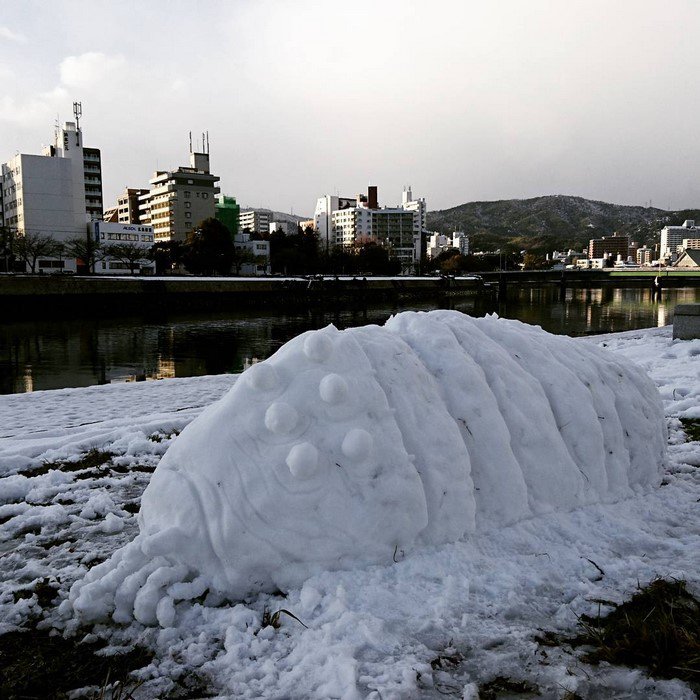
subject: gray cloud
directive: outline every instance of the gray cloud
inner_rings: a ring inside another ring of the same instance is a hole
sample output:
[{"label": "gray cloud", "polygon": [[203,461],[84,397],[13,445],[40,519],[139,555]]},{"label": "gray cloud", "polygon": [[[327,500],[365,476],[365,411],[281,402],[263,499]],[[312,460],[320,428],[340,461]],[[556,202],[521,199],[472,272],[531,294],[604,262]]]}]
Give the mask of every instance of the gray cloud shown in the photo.
[{"label": "gray cloud", "polygon": [[700,25],[700,5],[690,0],[663,3],[656,0],[581,1],[503,0],[499,2],[391,0],[370,2],[251,0],[200,3],[172,2],[167,6],[129,2],[91,5],[87,14],[83,2],[42,3],[10,0],[3,4],[6,25],[32,39],[29,43],[0,42],[4,94],[0,101],[0,160],[19,150],[34,152],[49,138],[56,112],[67,119],[73,98],[83,101],[85,142],[103,149],[106,189],[110,197],[124,186],[143,186],[154,170],[186,163],[188,131],[210,130],[213,169],[221,176],[222,190],[244,203],[311,214],[316,197],[326,192],[357,193],[370,180],[379,186],[382,203],[397,202],[402,184],[409,184],[436,209],[472,200],[565,193],[624,203],[645,203],[674,207],[699,205],[698,166],[700,151],[695,125],[700,99],[700,48],[687,30]]}]

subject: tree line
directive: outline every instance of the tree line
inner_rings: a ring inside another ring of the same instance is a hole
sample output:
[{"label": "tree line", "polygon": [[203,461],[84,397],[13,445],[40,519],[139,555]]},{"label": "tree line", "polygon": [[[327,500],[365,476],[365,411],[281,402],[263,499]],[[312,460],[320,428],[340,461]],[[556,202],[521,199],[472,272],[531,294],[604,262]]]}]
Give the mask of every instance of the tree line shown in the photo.
[{"label": "tree line", "polygon": [[[75,258],[81,261],[81,272],[91,273],[101,261],[108,259],[120,262],[134,275],[139,271],[142,264],[155,261],[156,273],[161,274],[183,268],[190,273],[202,275],[240,274],[245,264],[267,264],[267,259],[234,240],[228,228],[214,217],[201,222],[183,241],[158,242],[148,248],[136,242],[112,242],[105,244],[88,236],[59,241],[50,235],[28,232],[20,236],[5,228],[0,228],[0,270],[9,271],[23,269],[36,273],[39,260],[45,258]],[[396,275],[402,272],[455,274],[503,269],[516,269],[524,264],[525,269],[538,269],[548,265],[543,257],[529,253],[524,256],[514,251],[481,255],[461,255],[457,249],[445,250],[432,259],[423,261],[410,270],[402,270],[401,262],[390,257],[388,249],[370,240],[351,250],[337,245],[326,250],[319,246],[318,236],[314,230],[297,228],[297,233],[290,235],[277,231],[266,235],[248,232],[250,241],[265,240],[269,242],[271,273],[285,275]]]}]

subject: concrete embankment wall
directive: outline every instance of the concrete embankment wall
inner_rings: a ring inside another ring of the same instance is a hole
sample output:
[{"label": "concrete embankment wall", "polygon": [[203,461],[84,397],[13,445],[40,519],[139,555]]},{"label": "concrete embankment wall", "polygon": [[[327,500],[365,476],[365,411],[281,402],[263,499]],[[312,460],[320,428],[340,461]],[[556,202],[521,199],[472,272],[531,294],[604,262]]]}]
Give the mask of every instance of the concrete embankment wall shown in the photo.
[{"label": "concrete embankment wall", "polygon": [[258,305],[367,303],[374,301],[412,298],[433,298],[448,294],[468,294],[483,291],[484,283],[476,279],[404,278],[333,279],[231,278],[163,277],[155,278],[118,278],[8,275],[0,277],[0,301],[5,315],[59,311],[88,312],[128,312],[150,310],[198,310],[236,308]]}]

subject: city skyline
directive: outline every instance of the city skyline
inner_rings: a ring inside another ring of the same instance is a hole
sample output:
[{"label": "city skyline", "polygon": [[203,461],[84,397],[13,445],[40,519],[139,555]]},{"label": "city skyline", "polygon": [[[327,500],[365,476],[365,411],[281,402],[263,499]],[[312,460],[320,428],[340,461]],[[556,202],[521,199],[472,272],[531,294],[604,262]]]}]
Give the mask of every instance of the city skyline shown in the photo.
[{"label": "city skyline", "polygon": [[491,7],[477,3],[437,2],[426,9],[418,2],[286,3],[264,0],[205,4],[178,2],[145,6],[130,2],[87,10],[83,3],[7,2],[0,23],[0,161],[19,153],[38,153],[51,139],[55,120],[70,121],[73,100],[83,103],[82,125],[88,142],[102,151],[105,207],[112,205],[124,187],[145,187],[155,170],[168,170],[186,162],[191,130],[195,145],[202,131],[210,131],[212,171],[221,177],[221,192],[235,196],[243,207],[266,207],[310,217],[319,194],[354,195],[370,182],[379,186],[381,205],[397,204],[403,185],[412,184],[435,210],[471,201],[567,194],[623,204],[644,204],[673,209],[700,206],[697,166],[700,156],[694,125],[698,96],[700,48],[683,38],[683,29],[698,24],[700,8],[692,3],[628,2],[527,3],[503,2]]}]

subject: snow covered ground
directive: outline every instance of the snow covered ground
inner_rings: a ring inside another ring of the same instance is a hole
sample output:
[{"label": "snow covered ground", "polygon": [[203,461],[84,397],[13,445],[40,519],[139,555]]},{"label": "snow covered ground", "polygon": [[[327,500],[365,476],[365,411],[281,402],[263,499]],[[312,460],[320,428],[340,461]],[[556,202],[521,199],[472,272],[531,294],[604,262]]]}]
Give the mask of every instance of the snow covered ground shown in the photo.
[{"label": "snow covered ground", "polygon": [[[475,697],[477,685],[500,675],[535,683],[544,697],[559,698],[569,689],[584,697],[635,697],[692,698],[695,694],[681,682],[650,680],[641,670],[586,666],[567,648],[542,647],[534,640],[539,631],[572,632],[581,613],[596,614],[599,600],[621,601],[655,576],[685,578],[696,595],[700,593],[700,443],[686,441],[678,417],[700,419],[700,341],[672,341],[669,327],[576,340],[596,344],[646,369],[660,389],[670,427],[670,465],[662,486],[652,493],[613,504],[582,507],[570,513],[549,514],[448,545],[424,549],[398,561],[359,570],[317,574],[286,596],[260,595],[235,605],[188,604],[176,629],[147,629],[138,624],[98,626],[93,632],[118,647],[139,642],[157,650],[154,662],[139,673],[147,682],[138,690],[142,698],[164,697],[192,672],[222,697],[323,698]],[[226,375],[2,396],[0,404],[0,633],[28,624],[63,627],[55,605],[42,607],[32,590],[43,578],[56,587],[59,603],[74,581],[136,535],[135,512],[150,475],[175,435],[237,379]],[[263,613],[287,609],[304,624],[282,613],[279,628],[262,627]],[[91,462],[79,462],[89,452]]]}]

